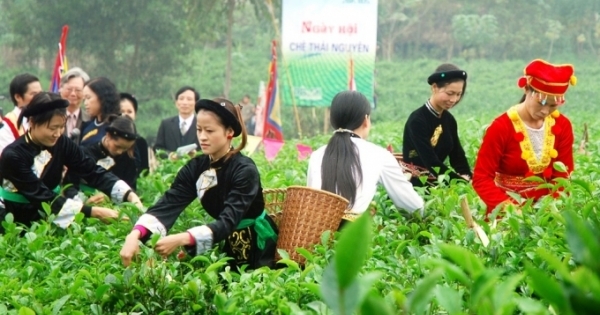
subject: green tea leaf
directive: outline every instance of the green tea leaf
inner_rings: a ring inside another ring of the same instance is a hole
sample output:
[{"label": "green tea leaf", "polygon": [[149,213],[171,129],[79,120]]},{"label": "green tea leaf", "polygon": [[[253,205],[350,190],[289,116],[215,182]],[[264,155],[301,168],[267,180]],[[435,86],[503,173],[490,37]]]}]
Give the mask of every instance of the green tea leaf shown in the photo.
[{"label": "green tea leaf", "polygon": [[28,307],[22,306],[19,310],[18,315],[36,315],[34,311]]},{"label": "green tea leaf", "polygon": [[438,245],[441,250],[444,257],[446,257],[459,266],[470,275],[473,280],[484,270],[484,266],[482,262],[470,251],[462,247],[456,245],[450,244],[440,244]]},{"label": "green tea leaf", "polygon": [[57,300],[53,303],[52,314],[55,315],[59,314],[60,312],[60,310],[69,299],[71,296],[72,295],[68,294]]},{"label": "green tea leaf", "polygon": [[524,313],[527,314],[547,314],[547,308],[542,302],[526,297],[516,297],[515,300],[519,309]]},{"label": "green tea leaf", "polygon": [[527,264],[526,269],[528,276],[528,281],[533,288],[537,293],[551,304],[557,308],[560,313],[566,313],[569,306],[566,295],[562,287],[555,281],[542,271],[533,267],[529,264]]},{"label": "green tea leaf", "polygon": [[334,257],[340,289],[344,289],[351,284],[358,274],[367,257],[369,246],[371,239],[372,228],[369,214],[365,212],[355,221],[349,224],[342,230],[340,238],[336,245],[336,252]]},{"label": "green tea leaf", "polygon": [[299,247],[300,248],[296,248],[296,252],[297,252],[301,255],[306,258],[306,260],[310,262],[311,261],[313,260],[313,256],[307,249]]},{"label": "green tea leaf", "polygon": [[561,172],[567,172],[568,168],[567,167],[564,163],[560,161],[557,161],[553,163],[553,167],[556,171]]},{"label": "green tea leaf", "polygon": [[563,279],[567,279],[571,278],[571,274],[567,266],[551,253],[548,249],[544,248],[537,248],[536,252],[538,256],[548,263],[549,267],[559,273]]},{"label": "green tea leaf", "polygon": [[105,284],[101,285],[96,289],[95,294],[96,299],[101,300],[105,293],[110,289],[110,285],[108,284]]},{"label": "green tea leaf", "polygon": [[594,231],[589,224],[585,222],[582,218],[578,217],[574,212],[567,210],[563,214],[566,220],[566,234],[567,242],[573,254],[574,259],[600,274],[600,260],[598,260],[598,253],[600,253],[600,240],[597,236],[599,231]]},{"label": "green tea leaf", "polygon": [[369,314],[386,315],[393,315],[394,313],[391,308],[389,304],[375,291],[370,291],[366,297],[360,308],[361,314],[365,315]]},{"label": "green tea leaf", "polygon": [[440,305],[446,310],[447,310],[449,315],[457,314],[461,314],[462,304],[462,298],[458,292],[454,289],[450,287],[443,285],[439,285],[435,288],[434,292],[436,299]]},{"label": "green tea leaf", "polygon": [[491,296],[494,288],[497,283],[502,272],[496,269],[486,269],[476,278],[471,289],[471,297],[470,302],[473,309],[477,308],[477,305],[481,303],[484,298]]},{"label": "green tea leaf", "polygon": [[436,269],[429,273],[418,283],[414,289],[409,295],[407,299],[407,308],[411,313],[422,314],[433,297],[434,295],[434,290],[437,283],[443,274],[443,269]]},{"label": "green tea leaf", "polygon": [[208,273],[215,271],[216,271],[222,267],[228,264],[227,262],[220,261],[218,262],[213,263],[208,267],[206,268],[205,272]]}]

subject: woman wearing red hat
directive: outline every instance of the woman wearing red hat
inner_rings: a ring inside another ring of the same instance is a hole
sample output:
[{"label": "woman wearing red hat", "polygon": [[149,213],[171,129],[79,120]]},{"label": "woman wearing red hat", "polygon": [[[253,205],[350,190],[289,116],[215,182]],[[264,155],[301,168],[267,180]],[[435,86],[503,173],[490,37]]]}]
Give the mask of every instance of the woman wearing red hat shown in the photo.
[{"label": "woman wearing red hat", "polygon": [[[554,65],[543,60],[535,59],[524,69],[524,76],[519,79],[518,85],[525,92],[520,102],[495,119],[488,128],[485,135],[475,163],[473,183],[475,190],[487,205],[487,216],[497,207],[517,202],[509,196],[508,192],[515,192],[526,198],[538,199],[550,193],[549,189],[538,189],[540,182],[526,181],[527,177],[538,176],[548,183],[559,177],[568,178],[574,168],[572,148],[574,140],[572,126],[568,118],[561,114],[558,109],[565,101],[565,94],[570,84],[575,86],[576,80],[573,65]],[[554,168],[554,162],[562,162],[566,167],[566,171],[562,172]]]}]

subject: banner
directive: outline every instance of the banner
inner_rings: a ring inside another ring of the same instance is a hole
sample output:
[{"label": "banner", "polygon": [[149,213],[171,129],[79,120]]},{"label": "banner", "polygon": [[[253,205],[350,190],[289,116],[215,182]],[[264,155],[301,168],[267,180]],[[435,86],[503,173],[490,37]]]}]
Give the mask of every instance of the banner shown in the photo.
[{"label": "banner", "polygon": [[[280,83],[283,103],[287,106],[295,104],[299,106],[330,106],[332,98],[339,92],[353,87],[366,96],[369,100],[373,100],[374,73],[377,33],[377,16],[378,0],[282,0],[282,53],[283,63],[281,69]],[[349,83],[349,71],[352,71],[352,79]]]},{"label": "banner", "polygon": [[60,40],[58,45],[58,49],[52,74],[51,81],[50,91],[54,93],[58,93],[60,88],[60,80],[62,76],[68,69],[68,65],[66,55],[66,41],[69,29],[68,25],[64,25],[62,29]]},{"label": "banner", "polygon": [[280,106],[277,65],[276,41],[272,41],[271,56],[271,62],[269,68],[269,80],[267,86],[265,99],[266,99],[265,117],[264,122],[263,137],[266,138],[279,141],[283,141],[282,125],[280,111]]}]

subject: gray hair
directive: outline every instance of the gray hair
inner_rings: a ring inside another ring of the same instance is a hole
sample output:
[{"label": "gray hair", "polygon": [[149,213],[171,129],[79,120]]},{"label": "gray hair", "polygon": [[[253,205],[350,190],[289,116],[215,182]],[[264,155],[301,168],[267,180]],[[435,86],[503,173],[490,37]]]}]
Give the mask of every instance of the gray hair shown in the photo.
[{"label": "gray hair", "polygon": [[89,76],[85,71],[78,67],[74,67],[65,72],[62,77],[60,83],[61,86],[65,84],[70,80],[74,78],[82,78],[84,82],[84,84],[91,79],[90,78]]}]

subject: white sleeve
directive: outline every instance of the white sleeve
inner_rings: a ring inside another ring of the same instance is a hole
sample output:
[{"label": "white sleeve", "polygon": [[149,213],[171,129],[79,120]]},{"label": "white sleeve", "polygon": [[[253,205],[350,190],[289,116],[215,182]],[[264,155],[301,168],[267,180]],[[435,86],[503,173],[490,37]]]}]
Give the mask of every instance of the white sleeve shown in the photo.
[{"label": "white sleeve", "polygon": [[321,189],[321,174],[320,165],[316,159],[319,158],[323,158],[321,157],[317,157],[316,155],[312,155],[309,159],[309,163],[307,173],[307,187],[315,188],[317,189]]},{"label": "white sleeve", "polygon": [[392,154],[388,152],[382,159],[383,164],[379,182],[383,185],[396,207],[404,209],[412,213],[418,210],[423,213],[424,202],[422,198],[414,189],[411,183],[406,178],[402,169]]},{"label": "white sleeve", "polygon": [[61,228],[65,229],[74,221],[75,217],[81,210],[84,204],[80,201],[72,199],[66,199],[66,200],[59,212],[56,216],[53,222]]},{"label": "white sleeve", "polygon": [[12,132],[9,127],[5,124],[0,128],[0,154],[1,154],[4,148],[16,140]]},{"label": "white sleeve", "polygon": [[131,190],[131,189],[127,183],[122,180],[118,180],[113,186],[111,193],[111,198],[114,203],[120,203],[125,202],[124,197],[127,192]]}]

